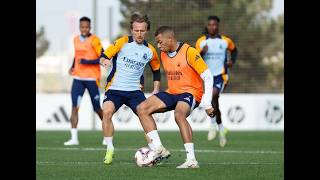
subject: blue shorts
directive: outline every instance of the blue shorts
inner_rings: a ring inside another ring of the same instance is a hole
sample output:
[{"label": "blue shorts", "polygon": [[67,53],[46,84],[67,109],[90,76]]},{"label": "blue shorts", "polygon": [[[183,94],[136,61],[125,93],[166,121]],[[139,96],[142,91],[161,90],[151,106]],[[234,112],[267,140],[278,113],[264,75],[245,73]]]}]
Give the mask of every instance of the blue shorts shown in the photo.
[{"label": "blue shorts", "polygon": [[213,77],[214,81],[213,83],[213,87],[217,88],[219,93],[222,93],[227,83],[228,78],[228,74],[221,74]]},{"label": "blue shorts", "polygon": [[159,98],[159,99],[165,103],[167,111],[174,110],[179,100],[180,101],[187,102],[190,107],[190,112],[194,109],[199,105],[199,102],[196,102],[194,97],[192,94],[188,93],[177,94],[177,95],[172,94],[165,92],[160,92],[154,95]]},{"label": "blue shorts", "polygon": [[105,92],[105,96],[103,102],[107,101],[111,101],[114,103],[115,107],[115,111],[116,111],[124,104],[131,108],[131,110],[135,113],[136,113],[136,109],[138,105],[146,99],[143,92],[141,90],[131,91],[126,91],[114,90],[110,89]]},{"label": "blue shorts", "polygon": [[100,102],[100,95],[98,86],[96,82],[97,81],[91,81],[74,79],[73,81],[71,90],[72,104],[73,107],[79,107],[84,93],[85,89],[88,89],[93,107],[95,111],[99,110],[101,109]]}]

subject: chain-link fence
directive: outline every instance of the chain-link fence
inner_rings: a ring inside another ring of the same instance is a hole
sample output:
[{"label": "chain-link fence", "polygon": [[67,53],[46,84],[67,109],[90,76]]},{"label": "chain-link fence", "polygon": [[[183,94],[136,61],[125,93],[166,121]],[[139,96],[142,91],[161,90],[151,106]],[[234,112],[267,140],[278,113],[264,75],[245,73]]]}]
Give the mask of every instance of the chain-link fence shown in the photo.
[{"label": "chain-link fence", "polygon": [[[167,0],[121,0],[121,12],[124,18],[121,23],[122,31],[129,33],[129,27],[130,17],[134,12],[138,11],[143,14],[147,14],[151,21],[151,29],[148,35],[148,42],[155,46],[154,33],[157,28],[162,25],[168,25],[173,27],[179,40],[194,46],[197,39],[201,36],[209,15],[217,15],[220,19],[220,33],[229,37],[234,41],[238,51],[238,59],[230,74],[230,80],[225,92],[236,93],[284,93],[284,22],[283,15],[276,17],[272,17],[268,14],[272,8],[272,0]],[[43,74],[37,74],[37,92],[69,92],[71,87],[72,78],[66,73],[68,69],[64,69],[65,73],[53,73],[49,75]],[[149,66],[146,66],[144,74],[145,78],[145,92],[151,92],[153,87],[153,77]],[[166,75],[161,68],[161,89],[166,90]],[[105,84],[106,73],[103,71],[101,81],[101,92]],[[124,35],[118,31],[118,37]],[[70,64],[72,60],[69,58]]]},{"label": "chain-link fence", "polygon": [[[207,22],[207,17],[212,14],[220,17],[220,33],[229,37],[235,42],[238,50],[238,59],[230,74],[230,80],[225,92],[240,93],[283,93],[284,89],[284,27],[283,15],[278,17],[271,17],[269,13],[272,8],[272,0],[187,0],[159,0],[155,1],[129,0],[121,0],[122,4],[121,9],[125,18],[122,23],[122,27],[128,30],[130,17],[133,12],[138,11],[143,14],[147,14],[151,20],[151,29],[148,36],[148,41],[155,46],[154,33],[157,28],[162,25],[172,26],[176,33],[177,39],[194,46],[196,41],[201,35]],[[145,91],[152,92],[152,74],[147,66],[144,74],[146,83]],[[166,89],[166,77],[162,70],[162,89]]]}]

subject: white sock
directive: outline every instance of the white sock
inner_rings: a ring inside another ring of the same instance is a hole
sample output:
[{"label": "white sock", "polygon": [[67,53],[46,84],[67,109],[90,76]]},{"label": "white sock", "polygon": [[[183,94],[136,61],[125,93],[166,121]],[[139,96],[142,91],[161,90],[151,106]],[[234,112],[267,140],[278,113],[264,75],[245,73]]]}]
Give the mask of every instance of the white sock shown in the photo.
[{"label": "white sock", "polygon": [[73,140],[77,140],[78,138],[78,133],[77,128],[71,128],[71,139]]},{"label": "white sock", "polygon": [[114,150],[114,148],[112,140],[113,142],[113,136],[110,137],[104,137],[105,142],[106,140],[107,146],[107,150],[115,151]]},{"label": "white sock", "polygon": [[215,128],[216,123],[217,124],[216,120],[216,116],[212,118],[208,116],[210,120],[210,122],[213,128],[214,126]]},{"label": "white sock", "polygon": [[192,143],[185,143],[184,145],[186,152],[187,158],[188,160],[195,159],[194,148],[194,144]]},{"label": "white sock", "polygon": [[153,144],[152,143],[148,144],[148,145],[151,150],[155,150],[155,148]]},{"label": "white sock", "polygon": [[153,148],[157,149],[158,148],[162,145],[162,144],[160,140],[160,138],[158,134],[157,130],[153,130],[148,133],[147,134],[148,137],[150,138],[151,142],[150,144],[153,144]]},{"label": "white sock", "polygon": [[217,126],[219,126],[219,130],[221,133],[224,129],[224,127],[222,123]]}]

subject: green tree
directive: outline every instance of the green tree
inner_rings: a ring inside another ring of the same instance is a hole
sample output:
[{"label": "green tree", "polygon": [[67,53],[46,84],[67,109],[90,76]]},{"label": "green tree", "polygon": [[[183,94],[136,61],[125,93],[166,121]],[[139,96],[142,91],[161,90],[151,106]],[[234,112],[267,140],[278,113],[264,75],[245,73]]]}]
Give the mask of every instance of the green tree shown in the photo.
[{"label": "green tree", "polygon": [[275,38],[274,42],[266,46],[264,51],[262,52],[264,56],[263,60],[263,64],[268,67],[268,73],[267,80],[269,83],[271,88],[270,92],[278,92],[279,90],[284,93],[284,39],[284,16],[282,15],[278,17],[277,22],[277,26],[275,26],[274,36]]},{"label": "green tree", "polygon": [[42,56],[47,51],[49,47],[49,42],[46,38],[45,35],[45,31],[43,26],[41,26],[39,32],[36,32],[36,58],[38,58]]},{"label": "green tree", "polygon": [[[283,30],[281,33],[281,25],[283,27],[283,19],[273,20],[266,14],[272,9],[272,0],[187,0],[121,0],[121,12],[125,19],[121,23],[121,27],[129,32],[130,17],[132,13],[138,11],[149,16],[151,20],[151,29],[148,35],[148,41],[155,45],[154,34],[156,28],[162,25],[168,25],[174,28],[178,39],[189,44],[194,46],[198,37],[200,37],[206,23],[208,15],[216,15],[220,17],[221,21],[220,26],[221,28],[220,33],[226,35],[235,41],[239,53],[237,62],[231,73],[229,85],[225,92],[277,92],[281,91],[281,87],[277,87],[271,86],[269,75],[274,72],[270,70],[270,67],[263,62],[264,57],[276,55],[278,50],[284,47],[279,37],[283,39]],[[151,84],[152,77],[147,69],[145,73],[146,79],[146,85]],[[162,88],[166,88],[165,76],[163,73],[162,78]],[[145,86],[147,91],[151,91],[150,87]]]}]

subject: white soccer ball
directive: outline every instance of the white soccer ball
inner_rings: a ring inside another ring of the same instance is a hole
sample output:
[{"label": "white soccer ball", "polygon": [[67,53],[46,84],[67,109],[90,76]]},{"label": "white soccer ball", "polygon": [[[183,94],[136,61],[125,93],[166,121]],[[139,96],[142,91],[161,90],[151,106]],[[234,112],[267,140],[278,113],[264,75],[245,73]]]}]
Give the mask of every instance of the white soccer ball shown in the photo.
[{"label": "white soccer ball", "polygon": [[153,166],[153,162],[155,158],[155,152],[150,149],[151,148],[145,147],[141,147],[143,148],[138,149],[136,153],[135,154],[135,158],[136,164],[140,167],[149,167]]}]

